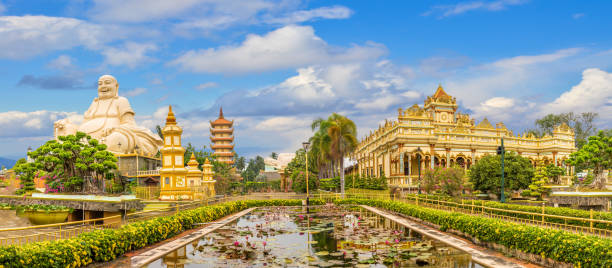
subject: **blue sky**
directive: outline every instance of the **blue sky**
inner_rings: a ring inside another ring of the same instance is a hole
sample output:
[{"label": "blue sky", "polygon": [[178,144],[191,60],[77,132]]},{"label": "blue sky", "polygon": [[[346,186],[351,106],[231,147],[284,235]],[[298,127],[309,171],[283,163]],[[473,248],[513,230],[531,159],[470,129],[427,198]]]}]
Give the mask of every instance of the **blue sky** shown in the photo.
[{"label": "blue sky", "polygon": [[439,83],[478,121],[486,117],[494,123],[502,121],[517,133],[533,126],[534,119],[549,113],[594,111],[599,113],[597,128],[612,128],[612,19],[609,15],[611,1],[525,1],[521,0],[467,1],[294,1],[253,0],[248,1],[198,0],[156,1],[135,0],[85,1],[30,1],[0,0],[0,133],[0,156],[15,158],[22,156],[28,146],[36,147],[51,138],[53,121],[66,117],[78,122],[96,94],[94,83],[101,74],[113,74],[120,83],[120,94],[129,98],[139,124],[152,128],[163,121],[168,105],[176,107],[179,123],[185,127],[185,140],[199,146],[208,145],[208,120],[214,119],[221,104],[227,117],[236,121],[236,151],[244,155],[267,155],[271,152],[293,152],[311,133],[307,126],[315,118],[339,111],[357,122],[360,138],[387,118],[393,119],[399,107],[406,108],[432,94]]}]

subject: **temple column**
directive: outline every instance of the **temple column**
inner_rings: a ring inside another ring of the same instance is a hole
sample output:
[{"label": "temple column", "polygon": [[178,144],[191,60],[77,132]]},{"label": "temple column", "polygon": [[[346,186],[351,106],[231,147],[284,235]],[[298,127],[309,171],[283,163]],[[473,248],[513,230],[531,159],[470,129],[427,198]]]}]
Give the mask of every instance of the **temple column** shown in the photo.
[{"label": "temple column", "polygon": [[430,144],[430,153],[431,157],[430,168],[432,168],[432,170],[435,166],[435,144]]},{"label": "temple column", "polygon": [[557,152],[554,151],[552,152],[553,156],[553,162],[555,167],[556,167],[558,166],[557,161]]},{"label": "temple column", "polygon": [[408,154],[408,170],[409,184],[412,185],[411,170],[412,166],[411,159],[411,154]]},{"label": "temple column", "polygon": [[447,168],[450,167],[450,148],[446,148],[446,166]]}]

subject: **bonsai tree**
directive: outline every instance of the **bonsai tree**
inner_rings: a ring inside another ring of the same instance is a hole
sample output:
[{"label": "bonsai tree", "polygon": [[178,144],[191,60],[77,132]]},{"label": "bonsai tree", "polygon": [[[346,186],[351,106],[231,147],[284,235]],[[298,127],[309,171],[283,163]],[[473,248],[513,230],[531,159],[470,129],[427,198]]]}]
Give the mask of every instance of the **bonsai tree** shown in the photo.
[{"label": "bonsai tree", "polygon": [[28,163],[25,159],[21,158],[16,164],[13,169],[20,180],[20,184],[21,188],[16,191],[15,194],[23,194],[27,192],[31,192],[35,191],[34,178],[38,170],[35,163]]},{"label": "bonsai tree", "polygon": [[545,171],[547,175],[548,179],[548,182],[553,182],[551,183],[559,184],[560,182],[560,178],[564,173],[565,172],[563,168],[556,166],[553,164],[549,164],[548,166],[547,164]]},{"label": "bonsai tree", "polygon": [[74,135],[62,136],[58,137],[59,141],[51,140],[29,154],[35,163],[30,163],[33,169],[43,171],[48,175],[47,184],[54,188],[60,188],[66,191],[79,191],[96,192],[100,191],[99,187],[96,182],[113,177],[112,171],[117,169],[117,159],[112,153],[106,150],[106,145],[100,143],[96,140],[82,132],[78,132]]},{"label": "bonsai tree", "polygon": [[544,195],[543,194],[548,192],[548,189],[543,187],[548,181],[548,175],[546,171],[547,168],[543,166],[538,166],[535,173],[531,183],[529,186],[529,191],[524,194],[528,194],[531,196],[536,197],[536,199],[540,201],[543,200],[542,196]]},{"label": "bonsai tree", "polygon": [[604,189],[606,186],[606,177],[603,170],[612,168],[612,137],[604,131],[600,131],[598,135],[589,137],[587,144],[586,144],[576,152],[572,153],[566,162],[571,165],[576,166],[583,165],[593,170],[593,180],[590,186],[599,189]]}]

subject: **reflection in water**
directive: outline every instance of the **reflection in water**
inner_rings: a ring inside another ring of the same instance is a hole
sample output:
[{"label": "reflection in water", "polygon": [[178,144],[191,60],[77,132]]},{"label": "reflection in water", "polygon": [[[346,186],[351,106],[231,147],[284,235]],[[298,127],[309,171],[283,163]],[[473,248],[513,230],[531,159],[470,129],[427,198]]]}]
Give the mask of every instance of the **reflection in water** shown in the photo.
[{"label": "reflection in water", "polygon": [[149,267],[467,267],[483,267],[471,261],[470,255],[438,241],[432,240],[395,222],[358,207],[348,207],[326,206],[318,209],[311,209],[309,214],[301,208],[285,208],[281,207],[263,208],[254,211],[149,265]]}]

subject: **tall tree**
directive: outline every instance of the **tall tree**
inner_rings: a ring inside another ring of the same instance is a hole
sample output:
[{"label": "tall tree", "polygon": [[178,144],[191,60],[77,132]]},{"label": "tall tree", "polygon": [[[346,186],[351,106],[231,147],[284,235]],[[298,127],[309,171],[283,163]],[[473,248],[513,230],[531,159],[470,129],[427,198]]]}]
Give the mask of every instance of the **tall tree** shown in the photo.
[{"label": "tall tree", "polygon": [[[469,180],[472,184],[474,189],[499,195],[501,186],[501,155],[488,155],[483,157],[475,164],[470,167],[469,173]],[[526,158],[519,155],[513,152],[508,152],[505,155],[504,175],[505,173],[505,189],[510,190],[526,189],[531,182],[534,172],[531,162]]]},{"label": "tall tree", "polygon": [[582,166],[593,169],[593,173],[594,179],[591,185],[599,189],[604,189],[606,186],[606,177],[603,170],[612,168],[612,137],[604,131],[599,131],[598,135],[592,136],[588,138],[588,142],[576,152],[572,153],[567,161],[568,164],[576,166]]},{"label": "tall tree", "polygon": [[236,158],[236,169],[239,171],[243,171],[246,165],[246,160],[244,156],[241,156]]},{"label": "tall tree", "polygon": [[339,168],[339,173],[341,180],[341,192],[344,197],[344,176],[344,156],[348,153],[354,150],[357,145],[357,141],[356,134],[357,130],[354,122],[346,117],[336,113],[331,114],[327,120],[319,119],[315,120],[312,125],[312,128],[327,134],[329,137],[329,154],[333,164]]},{"label": "tall tree", "polygon": [[162,140],[164,139],[163,134],[162,127],[160,125],[156,125],[156,131],[158,135]]},{"label": "tall tree", "polygon": [[270,157],[274,159],[278,159],[278,153],[274,152],[273,151],[270,155]]},{"label": "tall tree", "polygon": [[538,128],[537,130],[532,130],[536,136],[542,136],[545,134],[552,135],[554,128],[560,124],[565,123],[573,129],[575,133],[575,139],[576,145],[579,149],[586,143],[588,137],[595,134],[596,130],[594,125],[594,121],[598,116],[598,114],[593,112],[587,112],[579,114],[575,114],[572,112],[567,113],[555,114],[549,114],[539,119],[537,119],[535,123]]}]

